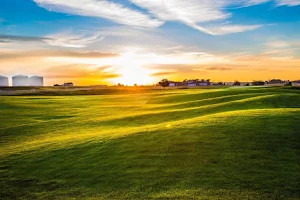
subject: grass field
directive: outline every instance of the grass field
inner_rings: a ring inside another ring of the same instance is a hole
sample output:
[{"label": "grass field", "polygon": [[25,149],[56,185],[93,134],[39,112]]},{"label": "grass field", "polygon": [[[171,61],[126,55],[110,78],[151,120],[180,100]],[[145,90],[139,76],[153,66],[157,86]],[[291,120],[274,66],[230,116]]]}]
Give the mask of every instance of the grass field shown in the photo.
[{"label": "grass field", "polygon": [[300,90],[289,88],[246,88],[203,89],[142,91],[137,93],[87,96],[0,96],[0,199],[300,199]]}]

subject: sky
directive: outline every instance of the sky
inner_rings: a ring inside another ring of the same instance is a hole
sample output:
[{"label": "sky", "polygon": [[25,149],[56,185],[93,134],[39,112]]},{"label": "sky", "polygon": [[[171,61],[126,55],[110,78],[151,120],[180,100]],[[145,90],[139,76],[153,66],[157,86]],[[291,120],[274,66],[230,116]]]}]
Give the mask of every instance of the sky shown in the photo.
[{"label": "sky", "polygon": [[9,77],[20,74],[44,76],[46,86],[70,81],[78,85],[100,85],[104,84],[113,85],[119,83],[126,85],[151,85],[164,78],[176,81],[181,81],[185,79],[208,79],[227,82],[237,80],[242,81],[265,80],[276,78],[287,80],[300,80],[300,0],[122,0],[0,0],[0,74]]}]

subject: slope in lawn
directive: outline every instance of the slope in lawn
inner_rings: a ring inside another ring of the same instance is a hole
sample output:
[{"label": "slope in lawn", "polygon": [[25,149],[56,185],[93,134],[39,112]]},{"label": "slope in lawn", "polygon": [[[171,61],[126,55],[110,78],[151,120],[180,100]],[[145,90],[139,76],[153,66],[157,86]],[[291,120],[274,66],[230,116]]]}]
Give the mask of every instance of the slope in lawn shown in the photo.
[{"label": "slope in lawn", "polygon": [[[1,107],[1,117],[5,115],[2,111],[10,106],[8,118],[0,129],[2,147],[0,171],[1,185],[1,199],[23,198],[28,199],[94,198],[113,199],[166,199],[171,198],[186,199],[190,198],[207,199],[262,199],[299,198],[300,174],[300,138],[299,133],[300,107],[299,94],[288,90],[261,88],[263,89],[215,90],[198,90],[182,90],[180,94],[145,94],[112,96],[53,97],[37,100],[25,97],[4,97],[5,105]],[[176,103],[169,100],[177,97]]]}]

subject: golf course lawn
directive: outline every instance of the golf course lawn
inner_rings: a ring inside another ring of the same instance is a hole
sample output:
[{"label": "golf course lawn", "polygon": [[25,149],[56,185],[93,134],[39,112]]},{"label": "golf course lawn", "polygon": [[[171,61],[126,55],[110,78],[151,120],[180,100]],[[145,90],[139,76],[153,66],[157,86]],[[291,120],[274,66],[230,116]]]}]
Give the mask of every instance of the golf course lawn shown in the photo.
[{"label": "golf course lawn", "polygon": [[300,90],[294,88],[272,87],[268,88],[258,87],[241,88],[156,90],[126,94],[66,96],[0,96],[0,199],[171,199],[300,199]]}]

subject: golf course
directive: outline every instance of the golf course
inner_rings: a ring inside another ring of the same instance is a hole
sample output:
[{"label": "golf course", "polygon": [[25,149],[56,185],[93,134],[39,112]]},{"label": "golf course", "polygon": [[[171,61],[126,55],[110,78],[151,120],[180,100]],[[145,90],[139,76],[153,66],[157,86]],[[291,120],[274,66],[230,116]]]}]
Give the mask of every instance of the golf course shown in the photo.
[{"label": "golf course", "polygon": [[44,95],[0,96],[0,200],[14,199],[223,199],[291,199],[300,199],[300,88],[294,87],[226,87],[228,88],[166,89],[157,90],[121,91],[104,95]]}]

